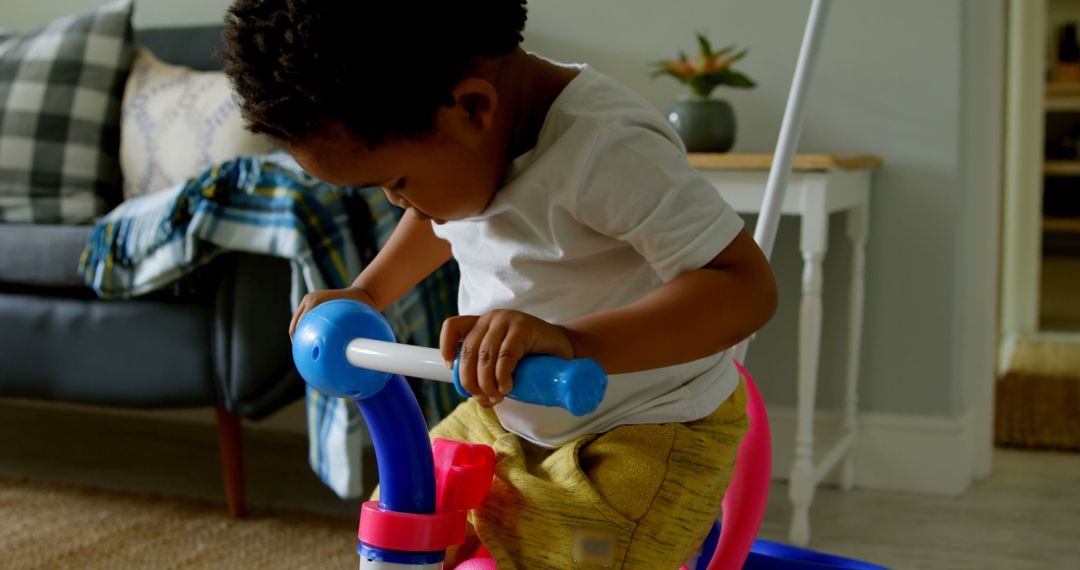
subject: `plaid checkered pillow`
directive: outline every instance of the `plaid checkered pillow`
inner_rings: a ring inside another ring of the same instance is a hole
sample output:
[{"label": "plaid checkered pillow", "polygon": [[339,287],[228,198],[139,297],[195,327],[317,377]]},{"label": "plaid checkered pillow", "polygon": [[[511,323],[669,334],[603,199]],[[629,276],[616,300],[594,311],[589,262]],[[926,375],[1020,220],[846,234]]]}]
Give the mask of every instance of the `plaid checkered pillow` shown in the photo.
[{"label": "plaid checkered pillow", "polygon": [[120,109],[124,86],[134,52],[130,20],[132,8],[130,0],[118,0],[87,14],[60,19],[29,35],[11,37],[0,43],[0,222],[89,223],[119,201],[121,183],[118,159]]}]

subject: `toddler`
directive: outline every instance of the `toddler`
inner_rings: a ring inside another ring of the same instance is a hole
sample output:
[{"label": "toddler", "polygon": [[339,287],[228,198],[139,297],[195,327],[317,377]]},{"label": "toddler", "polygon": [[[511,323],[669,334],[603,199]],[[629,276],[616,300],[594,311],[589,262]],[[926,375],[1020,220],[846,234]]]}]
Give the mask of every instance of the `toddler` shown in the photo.
[{"label": "toddler", "polygon": [[[498,454],[496,477],[487,500],[471,519],[475,533],[504,569],[607,567],[673,569],[693,555],[718,514],[745,424],[745,394],[728,349],[764,325],[776,309],[776,286],[769,266],[737,215],[712,185],[689,165],[677,134],[650,105],[631,90],[589,66],[560,64],[520,48],[527,10],[522,0],[464,0],[455,2],[294,0],[237,0],[227,14],[223,57],[249,129],[270,135],[311,174],[336,186],[380,186],[391,202],[407,210],[390,240],[349,288],[309,293],[295,314],[289,334],[305,312],[328,299],[355,299],[383,310],[451,257],[460,265],[459,315],[444,322],[439,347],[448,364],[459,354],[461,385],[474,395],[431,431],[433,436],[490,444]],[[596,412],[577,418],[562,410],[506,400],[516,362],[530,353],[597,360],[610,375],[606,397]]]}]

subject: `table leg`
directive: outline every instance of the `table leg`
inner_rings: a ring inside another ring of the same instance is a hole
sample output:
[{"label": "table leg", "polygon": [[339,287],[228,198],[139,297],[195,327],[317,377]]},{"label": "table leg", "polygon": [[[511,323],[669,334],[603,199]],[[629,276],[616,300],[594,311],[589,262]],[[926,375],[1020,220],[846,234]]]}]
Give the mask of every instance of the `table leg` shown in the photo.
[{"label": "table leg", "polygon": [[790,478],[789,494],[793,509],[789,538],[793,544],[804,546],[808,544],[810,535],[809,512],[815,489],[813,458],[813,429],[822,323],[823,265],[827,248],[828,234],[828,216],[824,207],[823,190],[817,201],[808,194],[806,207],[802,218],[801,247],[804,263],[802,281],[802,295],[799,320],[797,406],[797,427],[794,457]]},{"label": "table leg", "polygon": [[864,305],[865,248],[868,231],[868,204],[865,203],[847,212],[847,234],[852,243],[852,261],[849,292],[849,302],[848,351],[845,400],[844,431],[853,435],[851,450],[843,461],[840,486],[845,491],[851,490],[854,485],[855,454],[857,433],[857,397]]}]

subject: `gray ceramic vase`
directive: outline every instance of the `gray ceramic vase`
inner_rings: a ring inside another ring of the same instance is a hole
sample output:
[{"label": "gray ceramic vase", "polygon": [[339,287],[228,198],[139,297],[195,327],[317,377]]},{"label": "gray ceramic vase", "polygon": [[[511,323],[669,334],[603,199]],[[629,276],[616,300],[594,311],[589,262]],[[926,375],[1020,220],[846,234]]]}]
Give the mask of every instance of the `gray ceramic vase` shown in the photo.
[{"label": "gray ceramic vase", "polygon": [[686,98],[673,102],[668,108],[667,119],[679,134],[689,152],[726,152],[733,146],[736,132],[736,122],[734,112],[730,104],[723,100],[706,98]]}]

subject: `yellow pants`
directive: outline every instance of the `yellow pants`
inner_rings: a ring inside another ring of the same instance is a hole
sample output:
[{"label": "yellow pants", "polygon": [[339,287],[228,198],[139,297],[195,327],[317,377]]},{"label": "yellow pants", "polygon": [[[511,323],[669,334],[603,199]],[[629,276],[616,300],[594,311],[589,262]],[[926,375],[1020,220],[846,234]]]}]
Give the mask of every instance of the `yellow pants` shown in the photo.
[{"label": "yellow pants", "polygon": [[504,430],[493,412],[468,399],[432,430],[431,436],[492,445],[497,457],[495,478],[484,504],[470,518],[476,532],[498,562],[500,570],[521,569],[620,568],[654,570],[673,570],[693,555],[719,514],[721,501],[729,481],[740,441],[747,430],[745,386],[742,382],[734,394],[712,414],[696,422],[621,426],[603,434],[585,436],[554,450],[540,447]]}]

